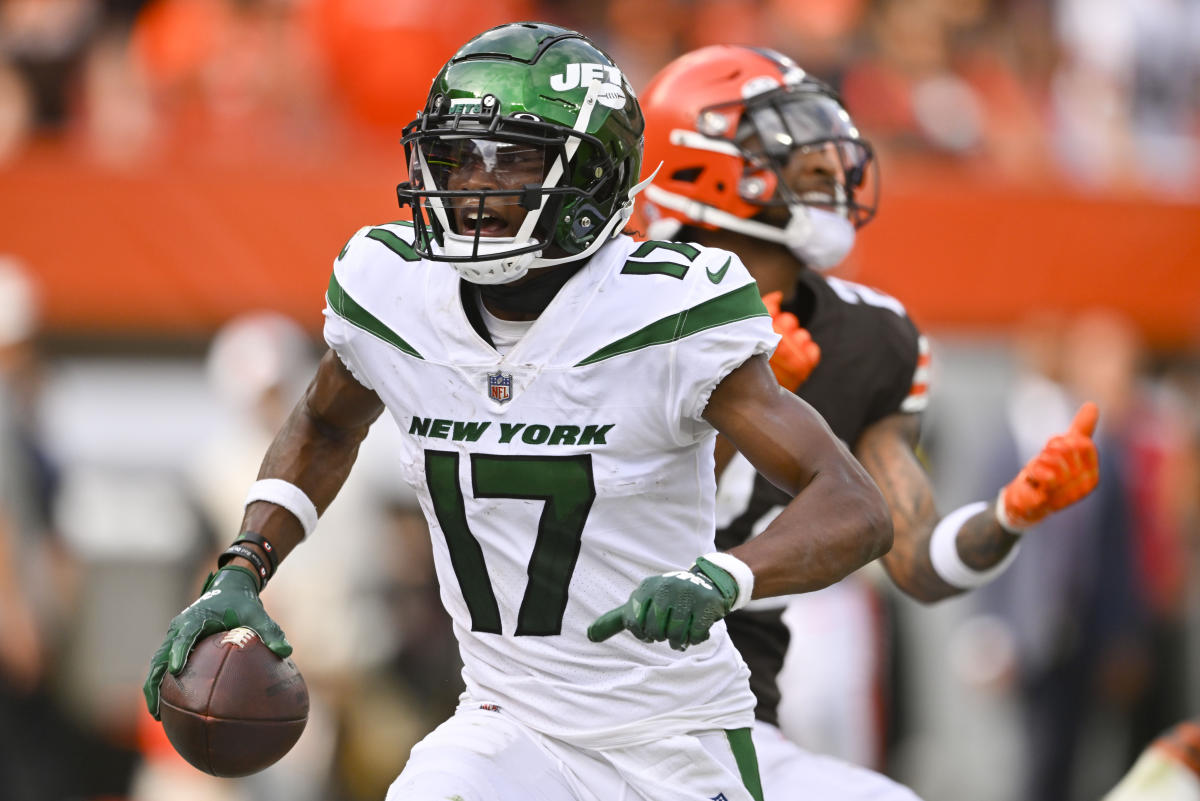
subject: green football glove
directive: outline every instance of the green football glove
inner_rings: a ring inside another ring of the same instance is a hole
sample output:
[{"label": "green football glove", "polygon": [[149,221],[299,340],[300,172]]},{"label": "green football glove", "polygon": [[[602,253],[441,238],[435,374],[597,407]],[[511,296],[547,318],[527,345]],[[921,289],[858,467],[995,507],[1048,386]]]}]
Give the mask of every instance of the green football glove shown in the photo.
[{"label": "green football glove", "polygon": [[727,614],[738,597],[738,585],[730,573],[700,556],[689,571],[674,571],[645,579],[633,592],[626,603],[600,616],[588,629],[588,638],[594,642],[602,642],[625,629],[644,642],[668,641],[671,647],[680,651],[707,640],[712,625]]},{"label": "green football glove", "polygon": [[155,719],[159,719],[160,684],[166,672],[180,674],[194,644],[203,636],[243,626],[253,629],[268,648],[282,659],[289,656],[293,650],[280,628],[267,614],[259,598],[256,578],[250,570],[239,566],[227,566],[208,576],[200,597],[171,621],[165,640],[152,657],[149,674],[143,688],[148,709]]}]

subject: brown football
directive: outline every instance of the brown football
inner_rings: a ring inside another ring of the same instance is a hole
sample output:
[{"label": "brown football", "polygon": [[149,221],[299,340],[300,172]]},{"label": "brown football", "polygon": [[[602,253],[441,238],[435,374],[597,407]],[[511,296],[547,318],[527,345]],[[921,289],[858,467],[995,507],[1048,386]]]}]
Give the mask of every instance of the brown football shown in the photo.
[{"label": "brown football", "polygon": [[281,758],[296,743],[306,724],[309,708],[307,685],[291,659],[281,659],[269,650],[254,631],[245,627],[210,635],[196,644],[179,676],[168,673],[161,684],[160,716],[166,735],[177,752],[195,767],[214,776],[237,777],[259,772]]}]

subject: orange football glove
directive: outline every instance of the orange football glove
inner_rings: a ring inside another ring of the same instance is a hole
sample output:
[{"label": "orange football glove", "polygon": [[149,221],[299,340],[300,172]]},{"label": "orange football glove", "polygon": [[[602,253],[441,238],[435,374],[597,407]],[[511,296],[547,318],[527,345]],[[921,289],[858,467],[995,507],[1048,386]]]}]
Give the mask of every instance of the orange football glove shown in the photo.
[{"label": "orange football glove", "polygon": [[800,326],[797,318],[791,313],[781,311],[782,292],[776,291],[763,296],[763,301],[771,315],[773,328],[782,338],[770,360],[770,365],[779,384],[790,391],[795,392],[820,361],[820,348],[812,339],[808,331]]},{"label": "orange football glove", "polygon": [[1086,402],[1080,408],[1066,433],[1052,437],[1039,454],[1029,461],[1012,482],[1002,489],[996,508],[997,517],[1002,527],[1014,533],[1036,524],[1047,516],[1080,500],[1094,489],[1099,480],[1097,451],[1091,437],[1097,423],[1099,412],[1095,403]]}]

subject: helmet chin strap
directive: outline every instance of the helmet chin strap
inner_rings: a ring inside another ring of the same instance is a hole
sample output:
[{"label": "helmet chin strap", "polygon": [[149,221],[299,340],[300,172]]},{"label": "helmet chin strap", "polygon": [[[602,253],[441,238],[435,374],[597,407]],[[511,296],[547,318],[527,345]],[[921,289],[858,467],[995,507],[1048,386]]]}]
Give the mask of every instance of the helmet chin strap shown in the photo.
[{"label": "helmet chin strap", "polygon": [[663,207],[680,213],[687,219],[743,234],[759,239],[783,245],[807,266],[820,270],[830,269],[842,261],[853,246],[856,232],[851,222],[838,214],[796,203],[789,204],[790,220],[784,229],[755,220],[746,219],[655,186],[650,186],[646,188],[646,198]]},{"label": "helmet chin strap", "polygon": [[558,265],[587,258],[623,229],[633,213],[635,196],[644,190],[650,188],[650,184],[657,175],[664,163],[660,162],[651,175],[629,189],[626,200],[591,243],[580,253],[564,257],[549,259],[538,256],[530,267],[538,268]]}]

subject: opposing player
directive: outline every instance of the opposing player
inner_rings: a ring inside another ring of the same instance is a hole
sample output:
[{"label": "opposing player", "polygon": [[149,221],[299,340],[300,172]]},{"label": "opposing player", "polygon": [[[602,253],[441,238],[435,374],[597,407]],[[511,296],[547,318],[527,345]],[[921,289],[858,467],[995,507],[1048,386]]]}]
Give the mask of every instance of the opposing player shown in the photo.
[{"label": "opposing player", "polygon": [[[663,163],[642,201],[649,237],[737,251],[759,284],[782,339],[770,363],[779,381],[821,412],[879,485],[891,509],[896,543],[882,561],[893,581],[907,594],[929,603],[987,583],[1015,557],[1022,530],[1088,494],[1098,481],[1097,456],[1090,437],[1098,415],[1094,404],[1084,404],[1069,432],[1054,438],[994,500],[969,504],[942,517],[936,512],[930,482],[914,453],[927,396],[929,348],[897,300],[873,289],[820,274],[841,262],[852,248],[857,230],[875,214],[877,178],[872,152],[834,92],[780,53],[747,47],[717,46],[696,50],[671,62],[653,78],[641,97],[647,120],[647,165]],[[757,699],[755,737],[768,798],[913,799],[911,792],[878,775],[839,761],[813,757],[779,734],[780,672],[791,644],[785,604],[755,604],[728,617],[728,631],[750,666]],[[787,500],[744,460],[718,444],[718,461],[729,460],[721,476],[718,545],[729,549],[754,540]],[[800,656],[817,644],[798,642]]]},{"label": "opposing player", "polygon": [[[174,619],[144,686],[148,707],[157,711],[159,682],[166,671],[178,672],[198,635],[238,624],[254,626],[278,654],[291,650],[257,597],[283,557],[310,532],[346,477],[369,423],[386,408],[405,432],[396,470],[416,489],[429,523],[442,595],[459,639],[466,690],[456,714],[417,745],[387,798],[408,801],[593,801],[616,798],[762,800],[750,731],[754,703],[746,669],[719,620],[755,597],[801,592],[829,585],[887,550],[892,532],[885,504],[869,477],[810,406],[778,387],[767,358],[777,339],[752,279],[732,252],[668,243],[644,246],[620,234],[638,190],[644,120],[635,94],[611,59],[578,33],[545,24],[519,23],[493,29],[468,42],[435,78],[425,109],[404,131],[412,181],[399,186],[400,202],[413,206],[413,221],[362,228],[338,255],[328,289],[325,335],[330,346],[308,391],[272,443],[250,493],[241,538],[230,547],[199,600]],[[723,553],[714,548],[714,432],[719,431],[794,498],[760,537]]]}]

